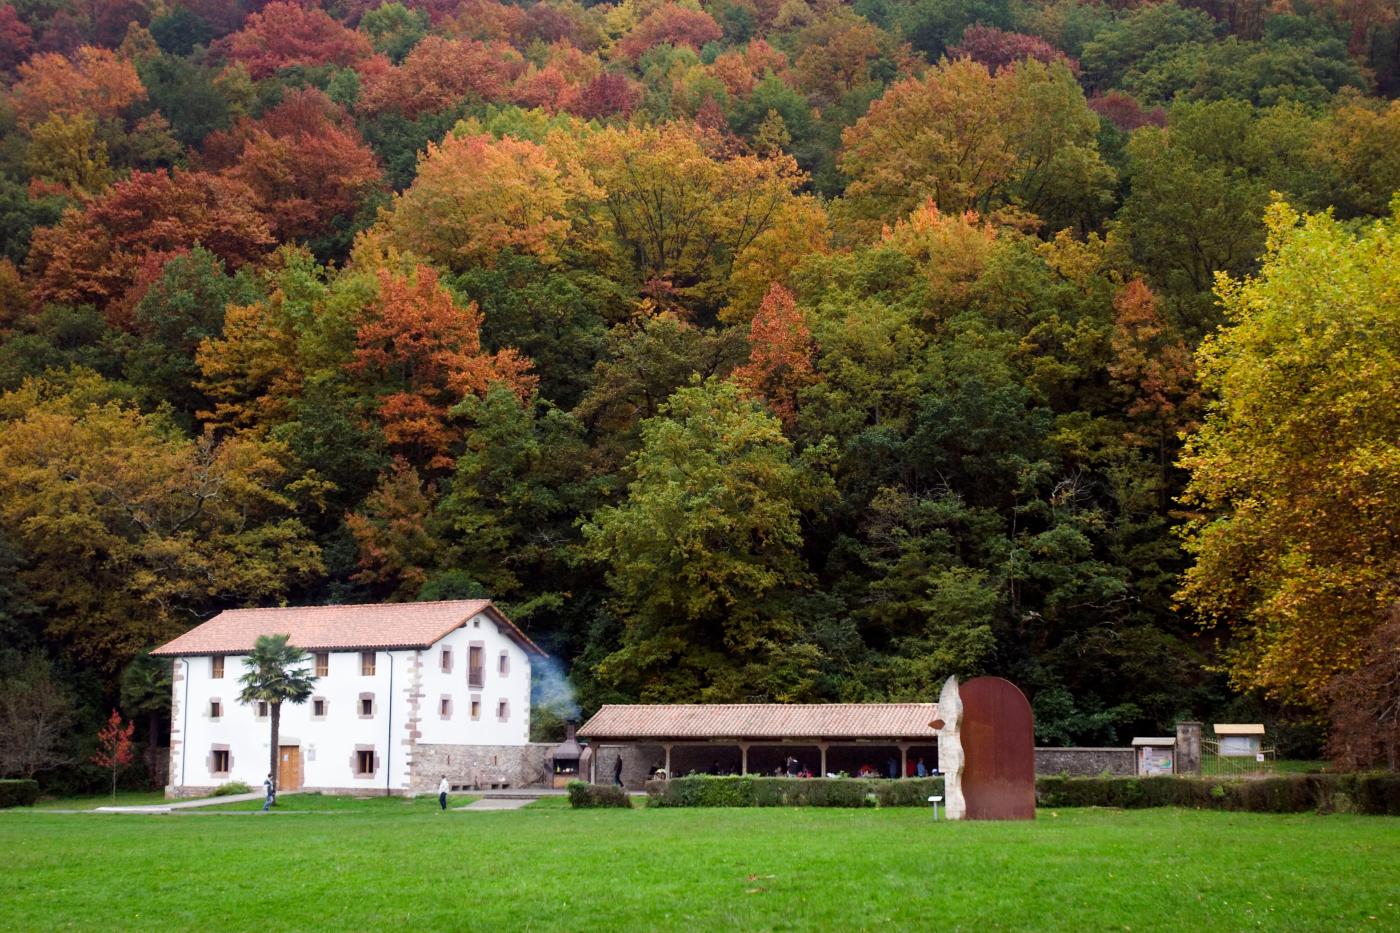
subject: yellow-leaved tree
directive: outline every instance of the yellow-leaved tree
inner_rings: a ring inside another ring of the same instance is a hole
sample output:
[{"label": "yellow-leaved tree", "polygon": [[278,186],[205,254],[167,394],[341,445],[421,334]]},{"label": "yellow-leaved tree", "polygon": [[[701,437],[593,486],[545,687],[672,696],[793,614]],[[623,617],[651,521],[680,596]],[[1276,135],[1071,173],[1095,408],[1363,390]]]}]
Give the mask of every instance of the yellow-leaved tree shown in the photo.
[{"label": "yellow-leaved tree", "polygon": [[1200,429],[1188,438],[1182,462],[1192,475],[1182,501],[1197,511],[1186,527],[1186,547],[1195,560],[1178,595],[1205,623],[1229,628],[1226,665],[1235,685],[1290,702],[1316,703],[1332,678],[1363,663],[1368,638],[1400,597],[1400,290],[1400,217],[1377,222],[1357,234],[1329,215],[1300,216],[1278,201],[1267,210],[1268,241],[1261,272],[1242,281],[1219,275],[1217,289],[1229,323],[1199,349],[1200,382],[1211,400]]}]

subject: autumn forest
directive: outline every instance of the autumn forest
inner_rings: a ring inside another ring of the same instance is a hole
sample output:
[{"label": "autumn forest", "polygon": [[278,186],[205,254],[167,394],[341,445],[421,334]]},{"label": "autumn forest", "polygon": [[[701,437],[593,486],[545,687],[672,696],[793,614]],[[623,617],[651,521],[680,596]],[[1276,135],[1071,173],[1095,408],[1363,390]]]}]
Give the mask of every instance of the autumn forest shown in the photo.
[{"label": "autumn forest", "polygon": [[[591,4],[565,0],[3,0],[0,15],[0,654],[0,772],[91,785],[90,738],[114,706],[158,736],[170,675],[143,653],[227,607],[491,597],[559,662],[586,713],[607,701],[928,701],[948,674],[1008,676],[1032,698],[1039,743],[1105,745],[1169,730],[1180,717],[1267,723],[1281,754],[1372,766],[1400,750],[1400,109],[1397,0],[625,0]],[[543,707],[533,724],[547,738],[561,711]]]}]

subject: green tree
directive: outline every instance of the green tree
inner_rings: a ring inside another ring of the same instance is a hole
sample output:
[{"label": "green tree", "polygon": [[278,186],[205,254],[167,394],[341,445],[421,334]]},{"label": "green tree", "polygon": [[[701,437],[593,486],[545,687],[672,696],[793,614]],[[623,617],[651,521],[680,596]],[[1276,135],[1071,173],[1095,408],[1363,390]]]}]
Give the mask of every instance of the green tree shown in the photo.
[{"label": "green tree", "polygon": [[317,678],[306,665],[309,659],[305,651],[289,643],[289,634],[259,635],[253,649],[243,661],[247,670],[240,679],[241,688],[239,700],[244,703],[266,702],[270,709],[270,770],[274,788],[278,783],[280,715],[283,703],[300,705],[310,698]]},{"label": "green tree", "polygon": [[829,495],[830,481],[795,456],[779,422],[730,383],[714,379],[678,390],[656,416],[642,424],[642,447],[629,462],[632,479],[620,504],[600,508],[583,528],[589,555],[605,566],[614,608],[623,625],[622,647],[600,663],[602,678],[646,700],[732,701],[756,694],[789,701],[808,695],[821,656],[791,609],[791,593],[812,583],[802,556],[801,515]]},{"label": "green tree", "polygon": [[171,706],[172,663],[169,659],[153,657],[149,654],[140,654],[121,673],[121,707],[134,719],[141,715],[145,715],[147,727],[145,759],[148,775],[153,781],[157,773],[159,742],[162,723]]},{"label": "green tree", "polygon": [[1225,661],[1234,685],[1284,699],[1316,703],[1330,678],[1362,664],[1367,639],[1400,596],[1400,412],[1400,306],[1395,297],[1400,286],[1400,219],[1393,218],[1353,233],[1327,214],[1301,218],[1283,202],[1268,208],[1269,239],[1262,269],[1255,278],[1220,277],[1217,291],[1230,323],[1204,343],[1198,354],[1201,385],[1212,399],[1200,429],[1188,439],[1182,462],[1192,473],[1183,501],[1197,511],[1187,527],[1186,548],[1194,559],[1178,596],[1206,624],[1223,628],[1231,636]]},{"label": "green tree", "polygon": [[195,387],[200,373],[195,356],[201,341],[221,336],[226,306],[248,304],[261,298],[261,289],[252,274],[244,269],[232,276],[226,274],[223,261],[198,245],[189,254],[177,256],[166,263],[133,312],[137,343],[127,360],[127,380],[144,390],[145,401],[154,406],[166,401],[192,423],[196,412],[209,407],[209,400]]}]

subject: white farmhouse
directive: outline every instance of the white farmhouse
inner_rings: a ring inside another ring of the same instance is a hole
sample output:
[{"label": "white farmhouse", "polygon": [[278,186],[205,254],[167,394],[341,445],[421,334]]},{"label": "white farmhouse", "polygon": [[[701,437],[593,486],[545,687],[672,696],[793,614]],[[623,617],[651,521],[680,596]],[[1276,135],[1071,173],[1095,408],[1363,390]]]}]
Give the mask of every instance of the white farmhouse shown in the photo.
[{"label": "white farmhouse", "polygon": [[544,765],[540,746],[529,745],[531,661],[544,653],[487,599],[414,603],[227,610],[152,653],[174,659],[169,797],[192,796],[236,780],[258,788],[269,768],[270,724],[266,704],[243,704],[239,699],[245,657],[260,635],[287,634],[291,644],[307,651],[316,680],[312,697],[306,704],[282,706],[279,742],[279,788],[329,792],[405,794],[434,791],[444,774],[455,787],[523,784],[541,779]]}]

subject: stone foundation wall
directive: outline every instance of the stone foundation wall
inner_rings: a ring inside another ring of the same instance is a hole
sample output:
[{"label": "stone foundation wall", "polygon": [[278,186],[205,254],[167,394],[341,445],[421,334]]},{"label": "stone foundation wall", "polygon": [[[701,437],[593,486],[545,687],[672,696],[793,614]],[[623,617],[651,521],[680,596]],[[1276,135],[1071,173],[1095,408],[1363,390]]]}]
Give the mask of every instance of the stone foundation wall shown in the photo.
[{"label": "stone foundation wall", "polygon": [[1099,776],[1106,772],[1111,775],[1134,775],[1137,768],[1134,748],[1104,747],[1065,747],[1061,748],[1035,748],[1035,771],[1037,775]]},{"label": "stone foundation wall", "polygon": [[525,745],[474,745],[418,744],[414,750],[414,764],[410,793],[436,793],[441,778],[445,773],[453,789],[490,789],[496,787],[523,787],[543,785],[550,780],[546,756],[552,744],[532,743]]}]

